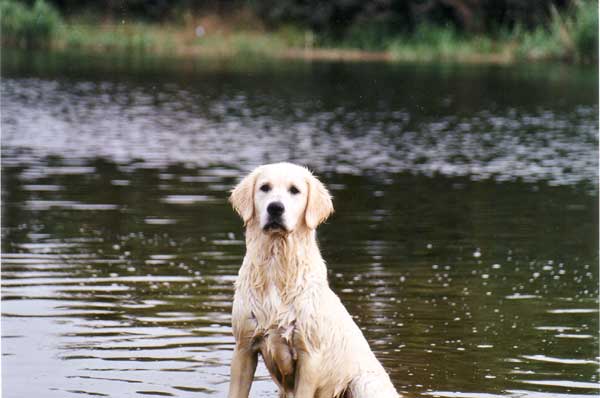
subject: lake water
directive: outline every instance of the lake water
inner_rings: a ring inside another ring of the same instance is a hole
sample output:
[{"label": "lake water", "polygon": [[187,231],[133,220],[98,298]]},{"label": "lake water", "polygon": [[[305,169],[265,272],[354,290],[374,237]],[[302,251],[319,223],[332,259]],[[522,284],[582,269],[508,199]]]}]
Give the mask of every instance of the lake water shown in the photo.
[{"label": "lake water", "polygon": [[[598,247],[598,70],[564,65],[483,66],[267,61],[261,59],[197,61],[181,59],[5,52],[2,57],[2,390],[4,398],[111,396],[225,397],[233,344],[230,323],[233,284],[244,253],[242,224],[226,201],[228,191],[252,166],[285,159],[310,166],[332,191],[336,213],[319,231],[320,246],[329,266],[330,282],[356,320],[397,387],[409,397],[486,398],[574,398],[599,396]],[[275,388],[261,365],[251,393],[252,397],[276,397]]]}]

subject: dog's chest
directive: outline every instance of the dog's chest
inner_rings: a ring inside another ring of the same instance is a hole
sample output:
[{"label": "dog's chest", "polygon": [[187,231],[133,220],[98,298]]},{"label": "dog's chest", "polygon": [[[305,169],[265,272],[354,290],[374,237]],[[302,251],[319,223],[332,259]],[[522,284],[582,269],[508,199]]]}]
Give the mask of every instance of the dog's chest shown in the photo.
[{"label": "dog's chest", "polygon": [[286,327],[295,321],[295,313],[293,305],[285,302],[279,290],[274,283],[268,283],[265,290],[253,300],[254,304],[252,310],[253,315],[257,322],[257,328],[267,330],[276,327]]},{"label": "dog's chest", "polygon": [[262,305],[267,309],[277,311],[283,309],[280,307],[285,307],[284,303],[283,305],[281,294],[274,284],[272,282],[267,285],[264,294],[261,300]]}]

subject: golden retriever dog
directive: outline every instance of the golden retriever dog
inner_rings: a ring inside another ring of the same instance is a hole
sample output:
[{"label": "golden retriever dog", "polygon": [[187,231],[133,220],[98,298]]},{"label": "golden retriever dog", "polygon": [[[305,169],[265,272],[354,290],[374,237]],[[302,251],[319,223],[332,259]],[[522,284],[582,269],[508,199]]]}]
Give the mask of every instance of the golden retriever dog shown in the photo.
[{"label": "golden retriever dog", "polygon": [[279,389],[281,398],[393,398],[399,397],[388,375],[371,350],[364,336],[328,283],[326,266],[318,248],[315,229],[333,212],[332,199],[326,188],[305,168],[289,163],[277,163],[258,167],[247,176],[232,190],[230,201],[243,220],[246,228],[246,253],[236,282],[232,314],[233,333],[236,341],[231,367],[231,381],[228,398],[245,398],[249,395],[259,353]]}]

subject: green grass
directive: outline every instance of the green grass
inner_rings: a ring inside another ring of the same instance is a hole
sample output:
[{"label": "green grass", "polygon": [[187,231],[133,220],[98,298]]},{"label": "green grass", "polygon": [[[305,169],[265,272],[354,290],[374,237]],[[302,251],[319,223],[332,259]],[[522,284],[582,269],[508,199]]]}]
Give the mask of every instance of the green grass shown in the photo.
[{"label": "green grass", "polygon": [[202,53],[208,54],[235,55],[245,56],[274,54],[283,51],[287,46],[285,42],[275,35],[267,35],[255,32],[231,32],[226,34],[219,33],[213,34],[208,34],[204,37],[198,38],[193,41],[193,48]]},{"label": "green grass", "polygon": [[141,23],[113,24],[100,26],[77,23],[68,23],[61,27],[57,45],[61,47],[89,49],[96,50],[129,51],[139,52],[159,50],[159,47],[164,50],[173,47],[173,39],[149,25]]},{"label": "green grass", "polygon": [[482,35],[475,35],[469,36],[459,33],[452,27],[443,27],[423,24],[419,26],[414,33],[407,35],[397,37],[390,41],[387,49],[393,56],[396,60],[425,60],[425,61],[442,59],[443,60],[463,60],[489,57],[500,54],[504,51],[493,39]]},{"label": "green grass", "polygon": [[305,39],[303,31],[290,27],[283,27],[274,32],[248,31],[209,32],[200,37],[196,37],[193,27],[187,26],[165,25],[145,23],[139,21],[98,25],[90,23],[88,18],[75,17],[63,25],[59,31],[56,42],[57,47],[115,51],[140,52],[177,53],[196,55],[229,56],[274,55],[289,48],[303,45]]}]

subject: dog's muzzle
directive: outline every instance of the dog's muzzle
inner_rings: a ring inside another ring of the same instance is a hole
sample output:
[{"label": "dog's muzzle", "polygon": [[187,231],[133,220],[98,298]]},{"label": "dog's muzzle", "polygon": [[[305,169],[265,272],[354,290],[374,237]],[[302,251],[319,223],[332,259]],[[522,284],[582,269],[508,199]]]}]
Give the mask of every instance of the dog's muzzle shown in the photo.
[{"label": "dog's muzzle", "polygon": [[267,210],[268,216],[268,221],[263,228],[265,231],[274,230],[286,230],[284,223],[282,219],[282,216],[285,210],[284,205],[280,202],[273,202],[268,205]]}]

